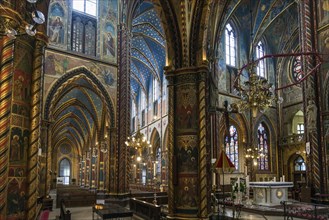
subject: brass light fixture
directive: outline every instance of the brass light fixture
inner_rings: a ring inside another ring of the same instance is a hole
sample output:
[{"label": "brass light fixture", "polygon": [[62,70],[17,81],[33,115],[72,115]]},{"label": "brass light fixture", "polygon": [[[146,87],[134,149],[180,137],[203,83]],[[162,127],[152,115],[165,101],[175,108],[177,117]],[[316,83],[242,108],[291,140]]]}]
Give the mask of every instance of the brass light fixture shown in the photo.
[{"label": "brass light fixture", "polygon": [[241,98],[241,100],[234,104],[239,112],[240,113],[247,110],[251,109],[252,115],[254,117],[256,117],[258,112],[264,113],[266,109],[273,105],[276,100],[280,105],[284,99],[282,97],[276,98],[274,85],[268,82],[264,77],[258,76],[255,70],[256,66],[256,62],[252,62],[249,66],[249,81],[245,81],[242,86],[239,81],[235,85],[235,89],[237,93]]},{"label": "brass light fixture", "polygon": [[147,149],[152,147],[152,146],[148,140],[147,142],[145,135],[140,132],[140,128],[138,128],[137,132],[133,135],[127,138],[127,139],[125,142],[126,146],[130,147],[130,153],[132,158],[136,157],[136,161],[139,162],[141,162],[143,158],[143,156],[147,150]]},{"label": "brass light fixture", "polygon": [[[17,13],[0,1],[0,14],[3,16],[0,22],[0,27],[3,26],[4,28],[4,33],[0,33],[0,35],[5,35],[13,39],[18,35],[27,34],[33,37],[36,33],[36,26],[44,23],[45,22],[45,18],[44,14],[40,11],[36,9],[36,4],[38,0],[26,0],[31,6],[32,9],[30,13],[30,19],[33,23],[32,24],[24,20],[23,19],[20,14]],[[26,30],[23,33],[22,30]]]}]

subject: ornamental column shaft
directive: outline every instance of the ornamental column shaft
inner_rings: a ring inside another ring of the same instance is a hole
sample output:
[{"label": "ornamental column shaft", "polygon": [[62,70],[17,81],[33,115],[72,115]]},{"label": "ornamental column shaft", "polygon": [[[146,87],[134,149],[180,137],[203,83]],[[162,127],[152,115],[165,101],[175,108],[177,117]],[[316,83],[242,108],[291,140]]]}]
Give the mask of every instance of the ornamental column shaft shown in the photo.
[{"label": "ornamental column shaft", "polygon": [[0,147],[0,210],[0,219],[6,219],[6,213],[7,195],[8,173],[9,161],[10,127],[11,98],[12,96],[12,85],[14,56],[14,40],[10,38],[5,36],[0,40],[1,48],[0,46],[1,52],[0,81]]},{"label": "ornamental column shaft", "polygon": [[168,148],[169,166],[168,203],[169,207],[169,219],[188,219],[192,218],[203,219],[208,219],[210,212],[210,198],[211,186],[210,145],[207,137],[209,128],[207,125],[208,117],[206,106],[208,103],[207,79],[208,73],[208,67],[206,65],[198,67],[193,67],[185,68],[173,71],[167,71],[166,73],[169,84],[169,111],[168,120],[169,150]]},{"label": "ornamental column shaft", "polygon": [[130,170],[128,162],[128,157],[129,157],[127,149],[125,142],[130,133],[130,94],[131,96],[130,87],[130,38],[131,38],[129,30],[128,31],[124,24],[120,24],[119,40],[119,44],[118,48],[119,52],[118,63],[119,63],[118,76],[118,93],[117,100],[119,100],[117,106],[117,122],[118,128],[117,133],[116,164],[115,177],[116,183],[116,187],[115,192],[110,193],[123,194],[128,193],[129,187],[129,176]]},{"label": "ornamental column shaft", "polygon": [[[323,149],[321,138],[323,131],[320,121],[322,120],[319,112],[321,112],[320,91],[316,90],[319,88],[317,77],[318,73],[313,76],[311,74],[303,84],[304,102],[304,110],[306,117],[306,141],[311,143],[311,151],[307,161],[307,173],[308,185],[312,187],[313,193],[318,192],[323,192],[325,179],[323,173],[325,170],[322,159]],[[300,26],[301,44],[302,52],[311,52],[315,51],[316,37],[316,25],[312,8],[316,6],[312,0],[301,0],[299,3],[300,20],[301,22]],[[312,56],[303,56],[303,67],[304,73],[309,73],[315,66],[317,61]]]},{"label": "ornamental column shaft", "polygon": [[38,148],[40,147],[40,143],[42,108],[42,80],[44,55],[45,41],[37,39],[35,42],[34,59],[32,76],[31,87],[31,109],[30,118],[31,122],[30,129],[30,140],[27,161],[28,159],[27,172],[27,187],[28,185],[27,194],[27,219],[31,220],[35,219],[36,215],[36,209],[38,193],[38,169],[37,165],[38,161]]}]

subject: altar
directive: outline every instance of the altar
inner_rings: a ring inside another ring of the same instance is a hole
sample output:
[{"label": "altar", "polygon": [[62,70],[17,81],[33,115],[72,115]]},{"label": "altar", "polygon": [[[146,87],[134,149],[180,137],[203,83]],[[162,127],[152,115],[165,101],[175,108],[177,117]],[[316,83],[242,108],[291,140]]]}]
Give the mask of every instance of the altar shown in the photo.
[{"label": "altar", "polygon": [[293,182],[249,182],[249,186],[254,189],[253,190],[253,197],[254,203],[258,205],[271,206],[280,205],[281,200],[282,201],[287,201],[288,199],[288,188],[290,187],[294,187]]}]

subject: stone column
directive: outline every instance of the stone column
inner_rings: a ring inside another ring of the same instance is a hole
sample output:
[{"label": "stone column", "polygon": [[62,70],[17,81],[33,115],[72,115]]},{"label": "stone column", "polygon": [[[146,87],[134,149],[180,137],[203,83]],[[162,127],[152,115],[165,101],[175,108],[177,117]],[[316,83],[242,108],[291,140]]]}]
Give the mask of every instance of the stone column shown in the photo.
[{"label": "stone column", "polygon": [[110,193],[114,193],[116,188],[116,183],[115,179],[116,175],[115,176],[116,160],[116,129],[114,128],[110,128],[109,133],[109,143],[108,162],[106,168],[106,188]]},{"label": "stone column", "polygon": [[33,68],[31,86],[31,109],[30,118],[31,122],[30,129],[30,136],[28,154],[27,161],[28,159],[27,172],[27,183],[28,187],[27,192],[27,219],[30,220],[35,219],[36,215],[36,203],[38,195],[38,169],[37,165],[38,159],[38,149],[40,146],[41,122],[42,112],[42,92],[43,76],[44,50],[47,40],[46,38],[41,38],[44,36],[37,36],[35,43]]},{"label": "stone column", "polygon": [[118,91],[117,100],[121,100],[117,102],[117,122],[118,128],[116,136],[117,138],[116,146],[117,144],[116,153],[116,168],[115,172],[116,188],[113,193],[119,194],[123,195],[128,193],[129,187],[129,179],[130,167],[128,163],[129,159],[128,160],[129,154],[125,142],[130,133],[130,94],[131,96],[130,87],[130,42],[131,36],[129,31],[124,24],[120,24],[118,52],[119,50],[118,63]]},{"label": "stone column", "polygon": [[[323,133],[323,129],[320,123],[322,119],[320,114],[321,110],[320,99],[320,95],[318,79],[318,74],[311,74],[303,84],[304,106],[306,130],[306,141],[311,143],[311,152],[307,159],[307,173],[308,185],[312,187],[313,193],[325,191],[325,184],[326,180],[324,174],[326,169],[323,165],[323,160],[322,156],[324,152],[321,136]],[[301,43],[302,52],[311,52],[315,51],[316,31],[315,22],[313,22],[315,16],[312,9],[310,9],[316,7],[313,1],[309,0],[299,0],[300,27]],[[317,61],[311,56],[302,56],[304,73],[309,73],[315,66]]]},{"label": "stone column", "polygon": [[[1,56],[0,77],[0,147],[0,199],[0,219],[6,219],[6,215],[7,207],[6,209],[7,199],[8,170],[9,164],[10,126],[11,99],[12,93],[13,70],[14,56],[14,40],[10,38],[5,36],[0,41]],[[0,31],[4,31],[1,29],[0,27]]]},{"label": "stone column", "polygon": [[203,219],[208,219],[210,212],[211,173],[210,158],[210,146],[207,139],[208,126],[206,126],[208,118],[206,106],[208,99],[207,85],[208,67],[204,65],[205,66],[184,68],[172,71],[166,71],[167,78],[169,82],[169,122],[168,126],[169,138],[169,147],[168,151],[169,165],[169,178],[168,193],[169,219],[188,219],[192,218]]}]

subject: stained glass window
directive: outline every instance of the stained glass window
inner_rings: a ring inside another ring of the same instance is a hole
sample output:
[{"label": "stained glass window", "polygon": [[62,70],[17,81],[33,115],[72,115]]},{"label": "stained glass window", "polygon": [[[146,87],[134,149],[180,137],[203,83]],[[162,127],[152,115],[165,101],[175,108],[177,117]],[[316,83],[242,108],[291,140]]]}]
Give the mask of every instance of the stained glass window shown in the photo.
[{"label": "stained glass window", "polygon": [[60,167],[59,165],[60,173],[59,171],[60,177],[63,177],[63,184],[65,185],[69,185],[70,183],[70,163],[68,159],[65,158],[60,161]]},{"label": "stained glass window", "polygon": [[[265,59],[261,59],[263,60],[260,60],[257,66],[257,75],[261,77],[266,78],[266,66]],[[256,47],[256,59],[257,59],[261,58],[265,56],[265,52],[264,43],[263,45],[262,41],[259,41]]]},{"label": "stained glass window", "polygon": [[83,52],[83,24],[80,17],[76,17],[74,21],[73,20],[72,37],[72,50],[78,52]]},{"label": "stained glass window", "polygon": [[258,169],[261,170],[269,170],[269,152],[268,137],[268,133],[262,123],[260,123],[258,127],[257,137],[258,139]]},{"label": "stained glass window", "polygon": [[71,40],[72,51],[83,53],[87,55],[94,56],[96,55],[96,51],[97,31],[96,33],[97,22],[96,17],[92,17],[84,13],[79,13],[75,11],[73,11],[72,16],[72,42]]},{"label": "stained glass window", "polygon": [[296,82],[300,81],[303,77],[302,67],[301,62],[301,56],[297,56],[293,61],[292,70],[293,78]]},{"label": "stained glass window", "polygon": [[234,30],[230,24],[228,24],[226,25],[225,34],[225,47],[226,59],[226,63],[227,65],[236,66],[236,35]]},{"label": "stained glass window", "polygon": [[236,170],[238,170],[239,161],[238,154],[238,135],[237,130],[235,126],[231,125],[229,129],[229,138],[227,135],[225,138],[225,148],[226,154],[234,165],[235,165]]},{"label": "stained glass window", "polygon": [[91,55],[95,55],[96,48],[95,47],[95,41],[96,41],[95,37],[96,29],[91,21],[88,21],[86,26],[85,27],[85,54]]},{"label": "stained glass window", "polygon": [[303,134],[304,132],[304,124],[300,123],[298,124],[297,125],[297,134]]}]

